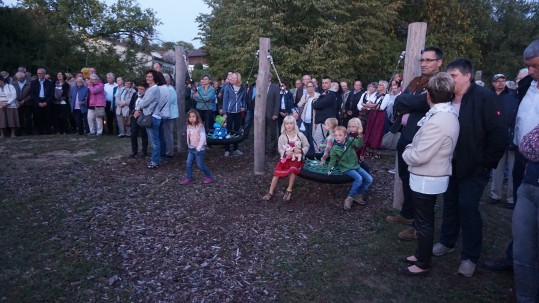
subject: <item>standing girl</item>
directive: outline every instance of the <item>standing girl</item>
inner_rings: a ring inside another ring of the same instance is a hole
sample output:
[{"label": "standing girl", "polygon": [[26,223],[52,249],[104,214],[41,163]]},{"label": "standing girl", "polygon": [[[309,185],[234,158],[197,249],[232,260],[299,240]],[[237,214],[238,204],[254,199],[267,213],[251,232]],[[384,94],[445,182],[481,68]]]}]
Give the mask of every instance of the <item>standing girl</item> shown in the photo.
[{"label": "standing girl", "polygon": [[[289,181],[287,190],[283,198],[286,202],[290,200],[293,187],[296,178],[304,164],[303,160],[304,158],[292,160],[291,156],[295,153],[302,153],[304,156],[309,149],[309,144],[307,138],[299,130],[295,118],[292,116],[286,116],[283,121],[283,124],[281,128],[281,134],[278,140],[278,150],[283,159],[278,161],[270,187],[269,192],[262,199],[267,201],[273,198],[275,188],[279,179],[283,177],[289,176]],[[289,145],[292,148],[289,150],[285,150],[285,146]]]},{"label": "standing girl", "polygon": [[187,112],[187,134],[188,156],[186,166],[186,177],[181,181],[180,185],[187,185],[191,183],[192,179],[192,165],[195,159],[197,165],[204,173],[206,177],[203,181],[204,184],[208,184],[213,182],[213,178],[210,171],[204,162],[204,158],[205,152],[204,148],[206,144],[206,136],[205,129],[198,111],[192,109]]}]

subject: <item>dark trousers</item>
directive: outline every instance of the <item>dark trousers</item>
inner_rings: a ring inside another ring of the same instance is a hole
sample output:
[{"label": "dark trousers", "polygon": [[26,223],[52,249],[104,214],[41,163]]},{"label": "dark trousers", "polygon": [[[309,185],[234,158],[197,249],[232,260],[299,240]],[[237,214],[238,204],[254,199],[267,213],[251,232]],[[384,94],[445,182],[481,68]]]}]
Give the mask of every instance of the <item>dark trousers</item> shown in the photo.
[{"label": "dark trousers", "polygon": [[314,144],[312,134],[312,123],[307,123],[303,122],[304,128],[305,126],[305,131],[303,131],[303,133],[307,139],[307,140],[309,144],[309,148],[308,153],[313,154],[314,154]]},{"label": "dark trousers", "polygon": [[110,109],[111,103],[112,102],[106,101],[105,114],[106,112],[106,122],[107,132],[109,135],[114,134],[114,124],[115,114],[114,110],[112,110]]},{"label": "dark trousers", "polygon": [[437,195],[425,194],[411,191],[411,199],[414,210],[415,226],[418,238],[418,244],[415,255],[418,260],[415,265],[422,269],[431,269],[431,263],[432,249],[434,238],[434,224],[435,220],[434,211]]},{"label": "dark trousers", "polygon": [[68,125],[68,106],[65,104],[52,104],[52,110],[54,122],[54,128],[56,133],[58,133],[62,134],[67,133]]},{"label": "dark trousers", "polygon": [[440,243],[447,247],[453,248],[458,238],[461,227],[462,229],[462,239],[461,260],[469,260],[477,264],[482,246],[482,220],[479,208],[479,203],[485,187],[489,179],[490,170],[479,166],[472,175],[462,179],[450,178],[448,189],[444,195],[443,220],[441,227]]},{"label": "dark trousers", "polygon": [[266,144],[265,153],[269,155],[274,155],[278,153],[277,144],[278,133],[277,128],[277,120],[267,119],[266,120]]},{"label": "dark trousers", "polygon": [[204,122],[204,126],[207,133],[213,126],[214,121],[213,112],[210,110],[199,110],[200,115],[203,122]]},{"label": "dark trousers", "polygon": [[[241,111],[238,113],[227,113],[227,131],[230,133],[234,132],[238,133],[241,127],[242,115]],[[238,143],[234,143],[233,145],[232,143],[233,149],[234,151],[238,149]]]},{"label": "dark trousers", "polygon": [[89,128],[87,118],[87,113],[82,113],[80,109],[76,109],[74,110],[73,111],[73,115],[76,126],[77,132],[79,135],[88,134],[89,132]]},{"label": "dark trousers", "polygon": [[243,129],[243,136],[246,138],[248,138],[250,134],[250,132],[253,122],[254,116],[254,112],[250,110],[247,110],[246,112],[245,121]]},{"label": "dark trousers", "polygon": [[39,135],[46,134],[50,134],[51,130],[51,123],[49,106],[43,108],[35,105],[34,110],[34,114],[37,132]]},{"label": "dark trousers", "polygon": [[148,146],[148,137],[146,129],[141,127],[135,122],[138,120],[133,117],[131,117],[131,124],[130,122],[131,128],[131,138],[130,136],[131,141],[132,153],[137,155],[138,151],[138,139],[139,133],[140,133],[142,141],[142,145],[141,154],[145,156],[147,154]]},{"label": "dark trousers", "polygon": [[31,104],[26,104],[18,108],[19,117],[20,123],[19,135],[33,135],[33,108]]},{"label": "dark trousers", "polygon": [[403,194],[404,201],[400,213],[401,216],[407,219],[414,219],[414,208],[411,201],[412,192],[409,183],[410,175],[408,170],[408,166],[402,157],[404,151],[406,146],[410,143],[401,136],[401,140],[400,138],[397,145],[398,169],[399,176],[402,182]]}]

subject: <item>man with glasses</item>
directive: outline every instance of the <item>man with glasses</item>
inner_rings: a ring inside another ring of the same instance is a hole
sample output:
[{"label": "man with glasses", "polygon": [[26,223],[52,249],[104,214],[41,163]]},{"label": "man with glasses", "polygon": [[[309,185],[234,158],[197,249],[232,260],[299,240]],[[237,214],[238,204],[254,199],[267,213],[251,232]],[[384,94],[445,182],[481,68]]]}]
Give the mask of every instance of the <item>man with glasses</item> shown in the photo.
[{"label": "man with glasses", "polygon": [[316,154],[324,151],[327,134],[327,132],[323,129],[323,125],[328,118],[336,118],[337,94],[333,91],[330,90],[332,81],[330,77],[325,76],[322,81],[322,87],[323,91],[318,99],[312,103],[312,107],[315,111],[315,119],[313,129],[313,136],[314,148]]},{"label": "man with glasses", "polygon": [[[413,138],[419,129],[417,125],[418,121],[423,118],[429,108],[427,102],[421,103],[421,107],[414,107],[418,99],[425,98],[426,87],[431,77],[438,73],[443,63],[443,54],[442,50],[436,47],[430,47],[423,50],[420,60],[421,66],[421,75],[411,80],[408,86],[401,95],[397,96],[394,106],[394,111],[399,113],[393,126],[401,128],[401,135],[397,144],[398,170],[399,176],[402,182],[403,194],[404,200],[399,214],[392,216],[387,216],[386,221],[390,223],[396,223],[408,225],[413,223],[414,215],[414,211],[411,200],[411,191],[409,183],[410,175],[408,171],[408,166],[402,157],[405,147],[412,142]],[[402,240],[409,241],[417,239],[416,231],[413,225],[398,234],[398,238]]]}]

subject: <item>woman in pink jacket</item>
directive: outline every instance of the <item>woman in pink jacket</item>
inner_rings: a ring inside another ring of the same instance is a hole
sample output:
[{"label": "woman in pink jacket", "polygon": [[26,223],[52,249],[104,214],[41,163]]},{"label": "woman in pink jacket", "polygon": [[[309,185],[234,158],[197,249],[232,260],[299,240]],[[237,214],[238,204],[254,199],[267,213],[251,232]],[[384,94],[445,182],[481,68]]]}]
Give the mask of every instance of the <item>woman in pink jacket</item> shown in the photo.
[{"label": "woman in pink jacket", "polygon": [[104,89],[104,85],[103,83],[96,74],[92,74],[87,82],[89,94],[88,105],[88,122],[90,130],[89,136],[101,136],[103,131],[103,118],[105,114],[105,105],[106,105]]}]

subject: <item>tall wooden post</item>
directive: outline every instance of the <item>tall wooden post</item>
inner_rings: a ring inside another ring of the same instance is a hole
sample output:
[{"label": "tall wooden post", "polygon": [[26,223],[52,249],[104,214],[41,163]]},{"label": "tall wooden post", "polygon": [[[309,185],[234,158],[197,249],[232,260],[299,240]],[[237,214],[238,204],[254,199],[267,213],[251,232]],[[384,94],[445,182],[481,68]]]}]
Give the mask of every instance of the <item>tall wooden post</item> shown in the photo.
[{"label": "tall wooden post", "polygon": [[[421,51],[425,48],[425,44],[427,27],[427,23],[423,22],[417,22],[409,24],[408,31],[405,60],[404,65],[404,71],[402,87],[407,87],[410,81],[421,74],[421,65],[419,61],[421,57]],[[395,165],[394,187],[393,200],[393,208],[401,209],[404,200],[401,180],[398,173],[398,162],[396,158]]]},{"label": "tall wooden post", "polygon": [[254,114],[254,171],[255,175],[264,175],[265,159],[265,133],[266,125],[265,121],[266,107],[266,102],[269,84],[270,63],[267,57],[270,49],[270,38],[259,38],[259,68],[256,83],[256,94]]},{"label": "tall wooden post", "polygon": [[177,100],[179,113],[179,117],[177,120],[177,132],[178,150],[180,153],[185,152],[187,148],[186,137],[186,122],[185,101],[186,87],[185,83],[187,71],[187,67],[185,63],[184,56],[186,53],[183,46],[175,46],[175,72],[176,76],[175,79],[176,83],[175,84],[177,95]]}]

